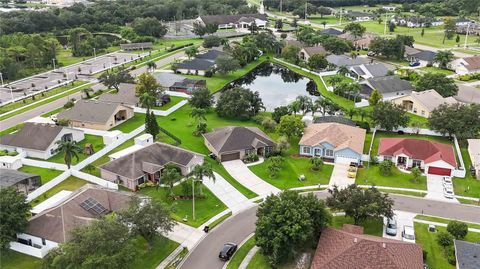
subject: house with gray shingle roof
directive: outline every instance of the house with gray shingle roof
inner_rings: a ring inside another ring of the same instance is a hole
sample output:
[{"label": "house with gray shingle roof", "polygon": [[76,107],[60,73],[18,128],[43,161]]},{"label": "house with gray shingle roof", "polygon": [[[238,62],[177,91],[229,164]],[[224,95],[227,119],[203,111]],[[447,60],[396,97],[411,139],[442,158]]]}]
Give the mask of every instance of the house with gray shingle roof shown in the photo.
[{"label": "house with gray shingle roof", "polygon": [[256,154],[260,156],[264,156],[275,148],[275,142],[257,127],[228,126],[226,127],[218,128],[209,133],[203,134],[205,144],[212,154],[213,154],[221,161],[227,161],[241,159],[250,154]]},{"label": "house with gray shingle roof", "polygon": [[327,53],[327,52],[323,46],[319,45],[320,46],[306,47],[302,48],[299,53],[300,60],[301,59],[305,61],[308,61],[310,57],[316,54],[324,55],[324,57]]},{"label": "house with gray shingle roof", "polygon": [[410,95],[414,88],[410,82],[401,79],[395,76],[386,76],[382,77],[374,77],[360,82],[361,89],[360,96],[365,99],[368,99],[375,88],[382,96],[384,100],[388,100],[394,98],[400,97],[406,95]]},{"label": "house with gray shingle roof", "polygon": [[195,20],[203,25],[212,24],[217,24],[219,29],[238,28],[249,28],[254,21],[256,23],[257,27],[261,28],[265,28],[267,24],[267,15],[258,13],[256,14],[244,14],[222,15],[214,15],[200,16]]},{"label": "house with gray shingle roof", "polygon": [[351,76],[357,79],[367,79],[375,77],[382,77],[387,76],[388,72],[388,70],[386,66],[381,63],[374,63],[372,64],[363,64],[355,66],[353,66],[349,68]]},{"label": "house with gray shingle roof", "polygon": [[103,102],[116,103],[124,105],[133,107],[138,106],[139,102],[139,97],[136,96],[136,90],[135,92],[136,84],[130,83],[120,83],[118,86],[118,92],[116,93],[107,93],[101,94],[98,98],[99,101]]},{"label": "house with gray shingle roof", "polygon": [[84,135],[83,131],[67,127],[50,124],[38,123],[25,123],[21,129],[14,133],[4,135],[0,137],[0,150],[15,151],[20,153],[24,152],[29,157],[37,158],[46,160],[47,159],[58,153],[58,146],[57,141],[74,141],[78,142],[84,139]]},{"label": "house with gray shingle roof", "polygon": [[105,102],[94,100],[78,100],[73,107],[62,111],[57,116],[58,119],[65,119],[69,120],[71,126],[75,127],[100,130],[108,130],[126,121],[134,116],[134,110],[131,106],[127,106],[119,103],[109,102]]},{"label": "house with gray shingle roof", "polygon": [[6,169],[0,168],[0,189],[5,188],[12,187],[16,189],[17,191],[28,195],[32,191],[42,185],[40,176],[36,174],[27,173],[11,169]]},{"label": "house with gray shingle roof", "polygon": [[162,172],[166,165],[171,164],[179,168],[182,175],[186,175],[190,173],[195,166],[203,163],[204,156],[178,147],[162,143],[154,143],[117,159],[111,161],[101,166],[100,169],[101,177],[106,180],[120,184],[132,190],[136,190],[138,185],[142,184],[148,181],[161,183]]},{"label": "house with gray shingle roof", "polygon": [[200,59],[195,58],[195,59],[190,60],[174,64],[174,69],[176,73],[185,74],[190,74],[203,76],[209,70],[213,69],[215,65],[215,63],[210,60]]},{"label": "house with gray shingle roof", "polygon": [[441,105],[446,104],[450,105],[458,103],[453,97],[443,97],[438,93],[434,90],[428,90],[419,92],[414,91],[409,95],[403,96],[392,100],[393,103],[398,105],[408,112],[427,118],[429,117],[431,112],[435,109]]},{"label": "house with gray shingle roof", "polygon": [[454,245],[455,245],[456,267],[458,269],[476,269],[480,268],[480,243],[473,243],[459,240],[455,240]]}]

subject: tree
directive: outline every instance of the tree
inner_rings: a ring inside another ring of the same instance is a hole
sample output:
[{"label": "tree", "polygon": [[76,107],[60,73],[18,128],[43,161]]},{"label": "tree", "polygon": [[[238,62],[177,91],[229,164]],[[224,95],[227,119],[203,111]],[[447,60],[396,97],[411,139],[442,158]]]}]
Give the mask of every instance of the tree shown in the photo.
[{"label": "tree", "polygon": [[451,234],[444,231],[442,231],[437,234],[437,239],[436,237],[437,244],[444,248],[449,247],[447,246],[452,246],[454,242],[454,238]]},{"label": "tree", "polygon": [[378,16],[377,20],[379,25],[380,24],[384,21],[383,20],[381,16]]},{"label": "tree", "polygon": [[300,48],[296,46],[290,45],[288,45],[283,48],[281,53],[281,57],[292,63],[297,64],[299,61],[299,56]]},{"label": "tree", "polygon": [[202,23],[198,22],[194,22],[193,25],[193,33],[201,37],[205,35],[207,33],[207,29],[206,28]]},{"label": "tree", "polygon": [[261,248],[261,252],[266,255],[270,264],[274,266],[292,259],[295,252],[309,242],[313,241],[317,241],[321,230],[331,222],[331,216],[326,209],[323,201],[319,200],[312,194],[303,196],[293,191],[285,191],[278,195],[271,195],[266,198],[257,211],[258,218],[256,223],[255,238],[256,244]]},{"label": "tree", "polygon": [[445,43],[445,39],[451,40],[455,34],[456,28],[456,24],[454,20],[450,18],[446,18],[444,22],[444,33],[443,44]]},{"label": "tree", "polygon": [[451,104],[453,105],[442,104],[431,112],[428,122],[431,129],[451,137],[455,135],[460,139],[464,138],[475,137],[480,131],[480,121],[478,120],[480,117],[480,104],[467,104]]},{"label": "tree", "polygon": [[312,100],[309,96],[305,96],[305,95],[303,96],[298,96],[296,97],[296,101],[298,101],[299,107],[299,108],[303,113],[304,116],[311,108],[312,106]]},{"label": "tree", "polygon": [[275,108],[271,115],[272,119],[276,121],[278,124],[280,121],[281,117],[285,115],[289,115],[290,113],[288,106],[280,106]]},{"label": "tree", "polygon": [[210,108],[213,104],[214,103],[214,99],[210,92],[207,88],[197,88],[199,89],[194,89],[191,94],[191,96],[188,102],[189,102],[190,106],[197,108],[206,109]]},{"label": "tree", "polygon": [[277,130],[280,134],[288,137],[289,139],[293,137],[297,137],[301,136],[303,132],[304,126],[303,121],[302,123],[301,118],[295,115],[284,115],[286,116],[282,116],[280,122],[277,126]]},{"label": "tree", "polygon": [[173,164],[168,163],[170,164],[165,165],[165,167],[162,171],[160,181],[164,184],[168,186],[169,194],[167,195],[173,198],[174,194],[173,189],[175,183],[179,181],[182,177],[180,173],[179,168]]},{"label": "tree", "polygon": [[273,178],[277,177],[278,173],[282,167],[283,165],[284,160],[283,157],[279,156],[274,156],[267,159],[267,168],[269,172],[269,176],[272,178]]},{"label": "tree", "polygon": [[219,37],[214,35],[210,35],[210,36],[205,37],[203,43],[203,47],[208,48],[217,47],[221,45],[222,43],[222,39]]},{"label": "tree", "polygon": [[385,160],[381,162],[379,168],[381,175],[386,176],[390,176],[392,174],[392,170],[394,165],[392,161],[388,160]]},{"label": "tree", "polygon": [[191,118],[198,122],[201,121],[206,121],[206,111],[205,109],[193,107],[189,115],[190,115]]},{"label": "tree", "polygon": [[53,268],[57,269],[66,268],[94,268],[117,269],[126,269],[130,267],[133,261],[137,259],[140,252],[133,239],[129,227],[114,216],[107,216],[95,221],[90,222],[90,224],[79,226],[71,231],[70,236],[70,240],[60,245],[49,253],[44,260],[44,263],[47,268]]},{"label": "tree", "polygon": [[422,174],[419,168],[417,167],[413,167],[411,170],[412,179],[414,183],[418,183],[418,181]]},{"label": "tree", "polygon": [[382,96],[377,89],[374,89],[368,100],[370,106],[375,106],[381,101],[383,97]]},{"label": "tree", "polygon": [[218,28],[218,24],[214,23],[207,23],[205,27],[206,28],[206,32],[209,34],[213,34],[213,33],[217,32]]},{"label": "tree", "polygon": [[149,93],[150,95],[157,96],[163,90],[161,86],[160,86],[155,78],[152,74],[148,73],[144,73],[139,76],[138,75],[137,81],[138,81],[135,88],[136,94],[140,96],[144,93]]},{"label": "tree", "polygon": [[348,108],[346,111],[347,115],[351,118],[349,119],[353,119],[353,118],[357,113],[357,109],[353,108]]},{"label": "tree", "polygon": [[460,240],[464,239],[468,233],[468,226],[466,223],[458,221],[450,221],[447,226],[447,230],[455,239]]},{"label": "tree", "polygon": [[312,163],[312,168],[314,171],[318,171],[321,170],[322,167],[324,163],[323,162],[321,158],[317,157],[312,157],[310,160],[311,165]]},{"label": "tree", "polygon": [[455,42],[458,44],[456,45],[458,45],[460,41],[460,37],[457,33],[456,38]]},{"label": "tree", "polygon": [[149,109],[155,105],[156,97],[154,96],[149,92],[145,92],[140,96],[139,101],[141,107]]},{"label": "tree", "polygon": [[145,118],[145,132],[152,135],[153,139],[154,140],[155,140],[157,135],[160,133],[160,129],[157,122],[156,117],[153,112],[152,110],[150,113],[148,109]]},{"label": "tree", "polygon": [[372,119],[374,124],[379,126],[387,131],[391,131],[400,127],[406,127],[409,121],[409,118],[405,111],[399,107],[389,102],[385,102],[381,101],[373,108]]},{"label": "tree", "polygon": [[268,131],[274,131],[276,127],[277,123],[272,118],[268,117],[264,117],[264,118],[261,123],[262,127],[263,127]]},{"label": "tree", "polygon": [[335,36],[330,36],[325,39],[321,41],[322,44],[326,50],[334,54],[339,55],[350,52],[353,48],[353,45],[351,41],[344,40],[339,38]]},{"label": "tree", "polygon": [[193,176],[195,183],[199,185],[199,196],[203,196],[202,182],[204,178],[211,179],[215,183],[216,178],[211,166],[212,165],[208,163],[204,163],[195,166],[189,176]]},{"label": "tree", "polygon": [[440,73],[426,73],[417,81],[416,85],[417,91],[424,91],[433,89],[437,92],[443,97],[447,97],[456,95],[458,91],[458,87],[453,79],[449,78],[445,75]]},{"label": "tree", "polygon": [[64,161],[68,168],[69,170],[72,162],[72,157],[74,157],[78,162],[79,156],[78,158],[78,154],[82,152],[82,148],[78,146],[76,142],[74,141],[66,141],[60,140],[55,143],[58,145],[58,151],[64,154]]},{"label": "tree", "polygon": [[230,56],[220,56],[215,59],[216,67],[216,69],[219,73],[224,75],[233,72],[237,70],[241,67],[238,61]]},{"label": "tree", "polygon": [[335,89],[338,84],[343,81],[343,77],[340,75],[338,75],[338,71],[337,70],[337,75],[331,76],[332,77],[328,78],[328,82],[332,85],[333,88]]},{"label": "tree", "polygon": [[426,30],[422,28],[421,33],[421,37],[424,37],[425,31]]},{"label": "tree", "polygon": [[26,200],[26,196],[12,187],[0,188],[0,250],[5,251],[9,249],[9,243],[12,241],[16,241],[16,234],[23,232],[27,225],[30,214],[31,205]]},{"label": "tree", "polygon": [[339,190],[338,186],[334,186],[334,188],[329,190],[331,196],[326,199],[326,205],[332,209],[344,211],[346,216],[352,217],[355,225],[359,225],[368,218],[375,218],[384,217],[389,218],[393,217],[393,206],[394,202],[387,194],[383,194],[373,187],[366,189],[359,188],[355,183],[345,188]]},{"label": "tree", "polygon": [[338,66],[337,74],[342,76],[346,76],[349,72],[348,68],[345,66],[340,66],[339,68]]},{"label": "tree", "polygon": [[328,62],[323,54],[313,54],[308,60],[308,64],[309,68],[315,70],[324,69],[328,66]]},{"label": "tree", "polygon": [[118,72],[114,73],[110,73],[106,72],[102,73],[99,78],[99,81],[109,88],[114,88],[118,91],[119,90],[118,86],[122,83],[133,83],[134,79],[133,78],[128,72],[128,71],[122,68],[119,68]]},{"label": "tree", "polygon": [[440,68],[447,69],[448,65],[454,58],[454,54],[449,50],[442,50],[437,52],[434,58],[434,62],[437,63],[438,63]]},{"label": "tree", "polygon": [[282,19],[278,19],[275,23],[275,28],[280,30],[283,29],[283,21]]},{"label": "tree", "polygon": [[151,71],[152,72],[154,72],[157,67],[156,63],[154,61],[150,61],[145,65],[147,65],[147,69]]},{"label": "tree", "polygon": [[202,134],[206,133],[208,131],[207,128],[207,123],[204,121],[199,121],[197,124],[193,133],[196,136],[200,136]]},{"label": "tree", "polygon": [[323,26],[325,30],[327,23],[326,21],[322,21],[321,23]]},{"label": "tree", "polygon": [[147,202],[142,203],[138,197],[134,196],[131,201],[129,208],[125,211],[119,213],[119,217],[130,229],[132,233],[142,236],[148,243],[150,249],[151,249],[155,238],[160,235],[166,235],[166,233],[172,231],[175,223],[170,216],[170,210],[158,200],[152,199]]},{"label": "tree", "polygon": [[132,26],[134,30],[138,35],[145,36],[151,36],[159,38],[163,37],[167,32],[167,27],[161,23],[158,19],[153,17],[148,17],[144,18],[138,17],[140,18],[137,18],[133,21]]},{"label": "tree", "polygon": [[258,92],[253,92],[249,89],[241,87],[234,87],[223,92],[217,102],[216,111],[220,117],[232,118],[236,118],[241,120],[245,120],[249,119],[254,116],[262,109],[264,109],[263,103],[258,94]]},{"label": "tree", "polygon": [[83,90],[82,88],[82,93],[84,93],[87,99],[90,99],[91,98],[90,93],[93,92],[93,89],[89,88],[84,88]]},{"label": "tree", "polygon": [[391,22],[389,24],[389,32],[392,33],[394,32],[396,27],[395,23]]},{"label": "tree", "polygon": [[355,38],[361,37],[365,33],[366,29],[365,27],[358,23],[353,22],[348,24],[347,24],[344,29],[346,32],[350,32]]},{"label": "tree", "polygon": [[282,153],[290,147],[290,145],[288,141],[288,138],[284,136],[281,136],[278,140],[276,146],[276,150]]},{"label": "tree", "polygon": [[194,46],[190,47],[185,50],[185,53],[189,59],[194,58],[198,52],[198,48]]}]

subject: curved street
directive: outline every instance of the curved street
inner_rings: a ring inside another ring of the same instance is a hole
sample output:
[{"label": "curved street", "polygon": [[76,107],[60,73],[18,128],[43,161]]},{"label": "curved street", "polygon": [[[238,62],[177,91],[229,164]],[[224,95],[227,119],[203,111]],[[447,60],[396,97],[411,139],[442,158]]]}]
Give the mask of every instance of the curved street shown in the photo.
[{"label": "curved street", "polygon": [[[255,231],[256,213],[258,205],[256,205],[231,217],[217,227],[210,233],[190,252],[185,261],[180,268],[185,269],[222,269],[225,263],[218,259],[218,254],[224,243],[231,242],[239,244],[249,235]],[[419,214],[423,214],[472,222],[480,222],[480,207],[467,205],[448,203],[401,195],[389,194],[395,202],[394,209]],[[325,191],[314,192],[321,199],[325,199],[329,194]]]}]

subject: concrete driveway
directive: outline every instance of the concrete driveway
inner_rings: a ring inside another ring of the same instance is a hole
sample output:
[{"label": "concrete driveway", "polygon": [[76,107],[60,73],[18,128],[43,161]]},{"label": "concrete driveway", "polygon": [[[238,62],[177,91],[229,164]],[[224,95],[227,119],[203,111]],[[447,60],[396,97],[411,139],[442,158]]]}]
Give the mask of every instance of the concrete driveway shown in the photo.
[{"label": "concrete driveway", "polygon": [[210,191],[211,191],[234,213],[235,213],[243,209],[251,206],[254,203],[250,201],[245,196],[236,189],[227,181],[220,175],[214,172],[215,177],[215,181],[211,180],[213,179],[205,178],[203,180],[203,184],[208,187]]},{"label": "concrete driveway", "polygon": [[230,175],[234,178],[241,184],[252,191],[256,193],[260,196],[267,196],[271,194],[278,194],[281,190],[270,184],[266,182],[253,173],[242,160],[234,160],[232,161],[228,161],[222,163],[225,168]]},{"label": "concrete driveway", "polygon": [[348,178],[347,174],[348,172],[349,165],[347,164],[335,163],[329,183],[329,186],[332,187],[335,185],[339,187],[339,188],[343,188],[347,187],[347,186],[355,183],[355,178]]},{"label": "concrete driveway", "polygon": [[445,202],[455,203],[459,203],[457,199],[453,198],[454,199],[449,199],[444,197],[443,189],[442,176],[435,175],[431,175],[427,174],[427,188],[428,192],[426,196],[425,197],[426,199],[437,200]]},{"label": "concrete driveway", "polygon": [[385,238],[386,238],[398,240],[402,240],[402,235],[403,227],[406,226],[412,226],[413,228],[414,223],[413,221],[414,217],[418,214],[414,213],[406,212],[404,211],[394,210],[395,216],[395,218],[397,222],[397,232],[396,236],[391,236],[386,234],[385,231],[387,221],[384,217],[383,236]]}]

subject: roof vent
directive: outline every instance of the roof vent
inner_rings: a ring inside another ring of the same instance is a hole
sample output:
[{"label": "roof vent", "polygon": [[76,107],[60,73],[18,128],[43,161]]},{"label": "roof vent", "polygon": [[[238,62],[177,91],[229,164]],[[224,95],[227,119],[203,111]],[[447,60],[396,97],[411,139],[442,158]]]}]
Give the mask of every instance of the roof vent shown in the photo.
[{"label": "roof vent", "polygon": [[358,240],[355,236],[354,241],[354,243],[357,243]]},{"label": "roof vent", "polygon": [[386,248],[386,243],[384,243],[386,242],[382,243],[382,247],[385,248]]}]

